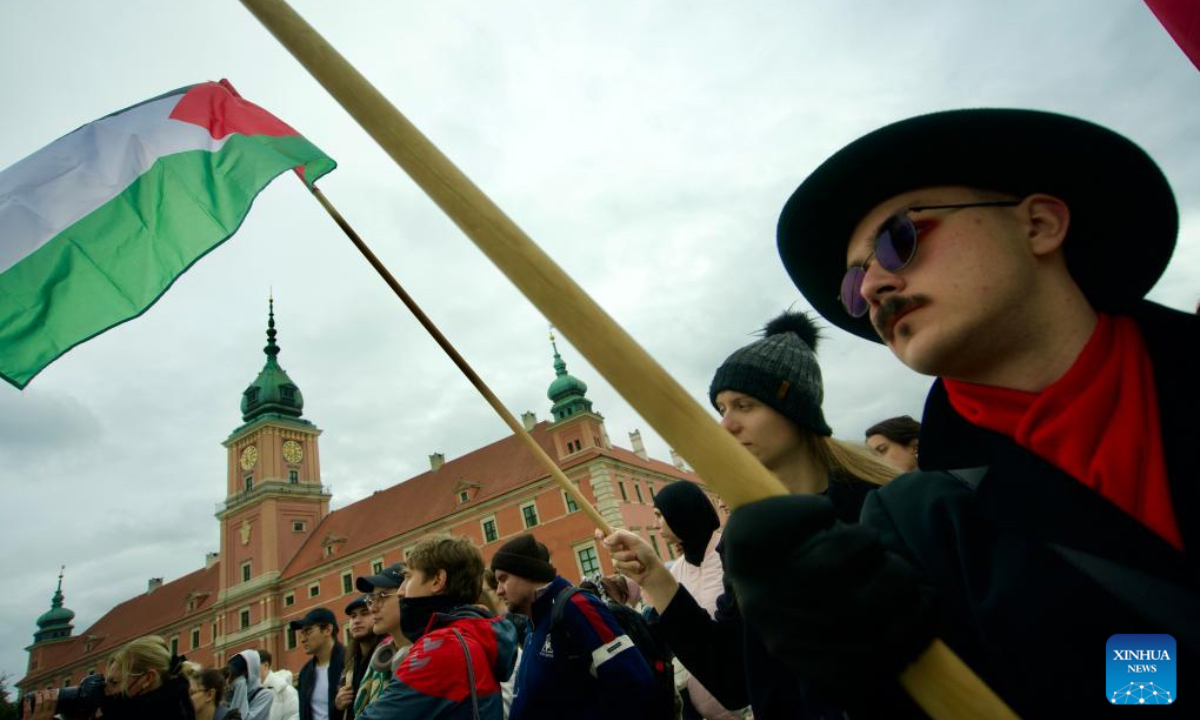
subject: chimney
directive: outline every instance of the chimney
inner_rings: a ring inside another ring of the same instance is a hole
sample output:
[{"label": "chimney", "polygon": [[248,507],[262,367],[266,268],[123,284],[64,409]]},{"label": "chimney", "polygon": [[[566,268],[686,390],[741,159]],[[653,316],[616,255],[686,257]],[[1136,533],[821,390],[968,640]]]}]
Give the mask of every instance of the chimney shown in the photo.
[{"label": "chimney", "polygon": [[156,577],[154,578],[150,578],[148,582],[148,586],[147,595],[162,587],[163,583],[163,577]]},{"label": "chimney", "polygon": [[531,411],[527,411],[522,414],[522,420],[526,431],[532,431],[537,422],[537,418],[535,413]]},{"label": "chimney", "polygon": [[429,455],[431,470],[435,472],[439,470],[445,463],[445,457],[443,453],[437,452]]},{"label": "chimney", "polygon": [[673,465],[681,471],[686,472],[690,472],[690,471],[683,459],[676,450],[670,448],[670,455]]},{"label": "chimney", "polygon": [[205,560],[205,565],[206,569],[211,568],[219,562],[219,552],[210,552],[206,553]]},{"label": "chimney", "polygon": [[640,434],[640,430],[635,430],[629,433],[629,436],[633,452],[640,458],[644,460],[649,460]]}]

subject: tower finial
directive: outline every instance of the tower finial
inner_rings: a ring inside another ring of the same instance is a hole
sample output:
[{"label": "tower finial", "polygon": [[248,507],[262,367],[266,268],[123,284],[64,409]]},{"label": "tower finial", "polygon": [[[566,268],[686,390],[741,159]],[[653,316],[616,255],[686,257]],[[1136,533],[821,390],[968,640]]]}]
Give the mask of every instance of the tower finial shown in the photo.
[{"label": "tower finial", "polygon": [[565,363],[562,359],[557,348],[553,325],[550,325],[549,338],[552,345],[554,360],[554,367],[556,372],[556,376],[559,377],[566,375],[566,367]]},{"label": "tower finial", "polygon": [[270,292],[269,299],[269,315],[267,335],[268,341],[267,345],[264,349],[265,354],[272,358],[279,354],[280,350],[275,341],[276,334],[273,312],[273,291]]}]

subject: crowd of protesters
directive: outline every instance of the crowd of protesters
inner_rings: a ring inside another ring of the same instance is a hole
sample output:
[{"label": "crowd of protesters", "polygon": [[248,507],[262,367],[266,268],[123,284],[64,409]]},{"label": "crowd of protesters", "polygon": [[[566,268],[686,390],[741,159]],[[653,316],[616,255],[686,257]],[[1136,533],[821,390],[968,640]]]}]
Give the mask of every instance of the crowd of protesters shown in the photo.
[{"label": "crowd of protesters", "polygon": [[[748,504],[729,513],[696,484],[680,480],[663,488],[654,499],[657,532],[680,553],[670,566],[643,537],[626,529],[600,536],[619,574],[589,577],[577,587],[557,572],[546,546],[527,533],[507,540],[486,565],[479,549],[465,537],[426,538],[399,563],[355,581],[361,595],[345,609],[352,641],[343,648],[335,613],[320,607],[291,623],[309,657],[292,688],[290,672],[272,669],[270,654],[246,649],[217,670],[194,667],[171,655],[161,637],[140,638],[118,651],[105,676],[102,717],[270,720],[543,720],[745,720],[925,717],[896,678],[938,636],[1024,718],[1096,716],[1097,647],[1116,632],[1172,633],[1184,658],[1195,659],[1200,643],[1193,622],[1200,584],[1188,549],[1200,542],[1199,502],[1184,422],[1195,408],[1194,358],[1177,350],[1181,338],[1197,338],[1197,318],[1143,300],[1170,260],[1177,229],[1175,198],[1155,162],[1122,136],[1082,120],[1027,110],[974,110],[936,113],[887,126],[850,144],[819,167],[787,202],[778,228],[782,261],[803,294],[829,324],[886,346],[908,367],[936,378],[920,422],[903,415],[870,426],[859,444],[835,440],[825,416],[816,322],[805,314],[788,312],[766,324],[763,337],[732,353],[715,371],[708,394],[723,427],[781,481],[790,494]],[[1051,688],[1044,665],[1023,660],[1033,646],[1055,665]],[[55,693],[45,692],[32,717],[52,717]]]}]

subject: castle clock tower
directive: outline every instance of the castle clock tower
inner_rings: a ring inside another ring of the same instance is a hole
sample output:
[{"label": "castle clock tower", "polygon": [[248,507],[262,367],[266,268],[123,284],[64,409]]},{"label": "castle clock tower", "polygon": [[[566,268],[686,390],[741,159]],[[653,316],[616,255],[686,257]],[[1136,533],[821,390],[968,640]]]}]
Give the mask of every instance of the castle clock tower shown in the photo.
[{"label": "castle clock tower", "polygon": [[243,423],[222,443],[227,450],[227,496],[216,513],[221,525],[221,569],[219,605],[219,646],[244,645],[249,641],[279,633],[277,581],[282,570],[329,511],[330,491],[321,484],[318,443],[319,428],[302,418],[303,396],[279,363],[272,298],[269,309],[265,366],[243,393],[241,405]]}]

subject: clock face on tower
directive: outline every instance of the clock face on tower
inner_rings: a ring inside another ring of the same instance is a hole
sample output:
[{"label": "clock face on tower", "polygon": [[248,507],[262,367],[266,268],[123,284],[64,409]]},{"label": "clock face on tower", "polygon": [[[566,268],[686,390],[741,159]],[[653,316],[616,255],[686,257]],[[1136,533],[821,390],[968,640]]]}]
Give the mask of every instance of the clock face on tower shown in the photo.
[{"label": "clock face on tower", "polygon": [[282,451],[284,459],[290,463],[296,463],[300,462],[303,456],[303,452],[301,444],[294,440],[286,440],[282,446]]},{"label": "clock face on tower", "polygon": [[247,446],[242,452],[240,459],[240,463],[243,470],[249,470],[255,466],[258,458],[258,451],[256,446]]}]

